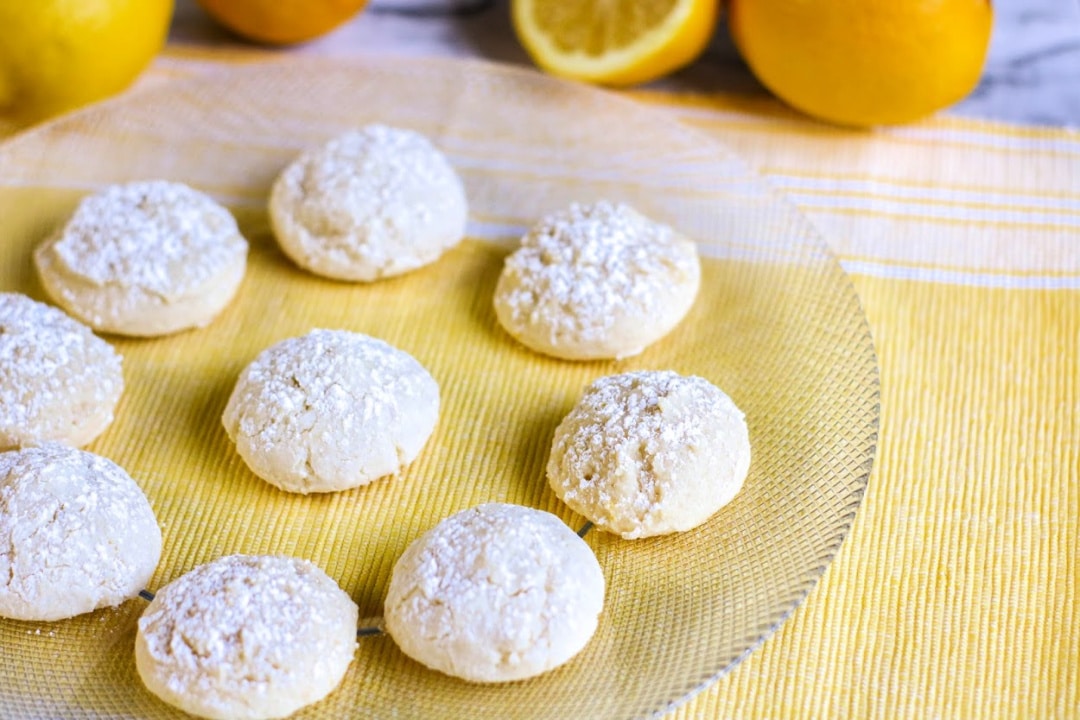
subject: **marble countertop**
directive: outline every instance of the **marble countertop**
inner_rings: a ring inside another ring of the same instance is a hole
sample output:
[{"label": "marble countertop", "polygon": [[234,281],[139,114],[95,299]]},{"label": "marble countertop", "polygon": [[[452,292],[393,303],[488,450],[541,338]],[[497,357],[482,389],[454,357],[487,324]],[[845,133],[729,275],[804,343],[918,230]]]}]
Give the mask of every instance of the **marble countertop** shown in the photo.
[{"label": "marble countertop", "polygon": [[[983,76],[973,93],[948,111],[961,116],[1025,124],[1080,128],[1080,0],[995,0],[995,28]],[[467,56],[518,64],[530,63],[513,36],[508,15],[508,0],[372,0],[366,10],[344,26],[311,43],[287,51],[305,54],[330,54],[352,52]],[[765,93],[736,53],[722,26],[707,52],[693,66],[658,83],[667,88],[758,93]],[[193,0],[178,0],[169,42],[177,44],[226,45],[243,42],[216,26]]]}]

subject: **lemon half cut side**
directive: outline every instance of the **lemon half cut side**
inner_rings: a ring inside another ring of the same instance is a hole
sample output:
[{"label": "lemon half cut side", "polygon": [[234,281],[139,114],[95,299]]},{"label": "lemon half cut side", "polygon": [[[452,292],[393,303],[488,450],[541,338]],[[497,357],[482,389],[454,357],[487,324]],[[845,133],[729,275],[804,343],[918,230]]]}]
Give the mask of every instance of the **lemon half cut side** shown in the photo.
[{"label": "lemon half cut side", "polygon": [[704,51],[716,27],[718,8],[718,0],[592,0],[570,3],[559,0],[512,0],[512,20],[518,39],[537,65],[548,73],[593,83],[614,86],[636,85],[659,78],[690,63]]}]

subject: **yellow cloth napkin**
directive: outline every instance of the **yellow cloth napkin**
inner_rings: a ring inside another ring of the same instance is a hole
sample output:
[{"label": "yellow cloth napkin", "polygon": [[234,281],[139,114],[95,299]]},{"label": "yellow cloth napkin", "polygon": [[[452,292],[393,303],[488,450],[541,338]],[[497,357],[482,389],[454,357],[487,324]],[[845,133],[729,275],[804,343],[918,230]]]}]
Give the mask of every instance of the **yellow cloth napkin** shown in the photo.
[{"label": "yellow cloth napkin", "polygon": [[1080,381],[1080,132],[1015,126],[944,116],[909,126],[864,132],[832,128],[804,118],[773,101],[718,95],[637,94],[732,147],[788,195],[819,228],[852,276],[871,324],[881,368],[882,420],[877,459],[865,503],[840,554],[801,610],[765,646],[676,717],[1075,717],[1080,715],[1080,613],[1077,562],[1080,546]]},{"label": "yellow cloth napkin", "polygon": [[1077,572],[1080,471],[1080,133],[942,117],[913,125],[872,132],[852,132],[813,123],[771,101],[736,97],[646,95],[641,97],[728,143],[784,191],[820,229],[854,279],[874,333],[881,369],[881,433],[877,460],[863,508],[837,560],[807,602],[767,645],[675,717],[753,717],[1062,718],[1080,715],[1080,610]]},{"label": "yellow cloth napkin", "polygon": [[[730,147],[784,192],[820,230],[854,280],[874,336],[881,372],[881,425],[874,473],[851,533],[817,587],[778,632],[727,675],[673,712],[672,717],[1064,717],[1080,715],[1080,616],[1077,581],[1080,427],[1075,419],[1080,396],[1076,361],[1080,331],[1080,133],[942,118],[900,128],[858,133],[819,125],[770,101],[732,96],[640,92],[632,95]],[[254,54],[170,49],[140,83],[143,88],[260,59]]]}]

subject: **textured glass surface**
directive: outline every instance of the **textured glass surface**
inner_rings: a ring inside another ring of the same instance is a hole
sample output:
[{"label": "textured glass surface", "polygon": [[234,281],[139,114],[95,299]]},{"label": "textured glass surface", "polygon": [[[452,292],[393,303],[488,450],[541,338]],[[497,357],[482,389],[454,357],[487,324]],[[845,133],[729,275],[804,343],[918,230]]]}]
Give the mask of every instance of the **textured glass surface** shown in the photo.
[{"label": "textured glass surface", "polygon": [[[153,340],[109,338],[123,355],[127,386],[112,427],[89,448],[122,464],[148,493],[164,533],[165,551],[150,590],[223,553],[276,553],[307,557],[320,565],[355,598],[368,624],[376,624],[392,564],[410,540],[458,509],[497,499],[554,511],[576,530],[585,523],[554,498],[543,477],[553,429],[591,379],[644,367],[702,375],[724,389],[747,414],[753,450],[751,472],[738,498],[696,531],[631,542],[594,530],[586,534],[609,583],[599,630],[585,650],[569,664],[540,678],[499,686],[471,685],[430,671],[404,656],[386,635],[365,637],[340,688],[298,717],[630,718],[663,713],[717,679],[772,633],[795,609],[833,558],[857,511],[874,454],[879,411],[876,358],[866,322],[850,281],[806,220],[726,149],[659,113],[609,94],[522,71],[445,61],[290,61],[143,91],[34,130],[0,146],[0,289],[44,297],[30,265],[30,249],[62,221],[82,194],[112,181],[164,178],[191,183],[231,206],[252,244],[247,277],[232,305],[208,328]],[[441,385],[443,406],[439,425],[421,456],[398,477],[339,494],[301,497],[276,490],[247,471],[226,437],[219,418],[238,373],[262,348],[315,327],[348,328],[380,337],[418,357]],[[514,343],[496,324],[490,298],[504,257],[525,228],[548,210],[599,198],[625,200],[696,239],[705,257],[703,289],[691,313],[672,334],[639,356],[619,362],[571,363],[540,357]],[[297,152],[354,126],[374,121],[419,129],[446,151],[467,184],[471,239],[422,271],[370,285],[330,282],[297,269],[277,249],[267,225],[265,203],[270,183]],[[141,687],[132,656],[135,623],[146,602],[138,597],[119,607],[56,623],[0,622],[0,706],[5,717],[179,717]]]}]

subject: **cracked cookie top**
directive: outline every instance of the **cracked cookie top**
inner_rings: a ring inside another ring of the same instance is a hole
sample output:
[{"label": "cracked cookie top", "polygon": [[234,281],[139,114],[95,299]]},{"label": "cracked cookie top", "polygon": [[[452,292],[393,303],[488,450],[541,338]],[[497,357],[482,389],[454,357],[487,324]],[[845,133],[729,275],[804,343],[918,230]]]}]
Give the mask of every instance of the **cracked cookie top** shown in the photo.
[{"label": "cracked cookie top", "polygon": [[0,453],[0,616],[24,620],[51,621],[71,617],[103,607],[115,606],[139,593],[155,571],[162,549],[161,533],[149,503],[141,489],[123,469],[106,458],[57,443]]},{"label": "cracked cookie top", "polygon": [[376,338],[344,330],[315,330],[306,335],[282,341],[263,351],[242,371],[225,409],[223,423],[237,450],[253,472],[281,489],[297,493],[328,492],[353,488],[396,473],[417,456],[435,427],[439,410],[439,386],[424,367],[410,355]]},{"label": "cracked cookie top", "polygon": [[491,502],[456,513],[413,542],[394,566],[385,604],[386,630],[407,655],[433,669],[474,682],[504,682],[532,677],[566,663],[586,645],[596,630],[604,599],[604,575],[590,547],[557,517],[547,512],[523,506]]},{"label": "cracked cookie top", "polygon": [[140,618],[135,643],[136,668],[145,686],[164,701],[198,717],[230,719],[284,717],[330,693],[341,681],[355,653],[358,607],[333,579],[310,561],[282,556],[229,555],[197,567],[160,589]]}]

